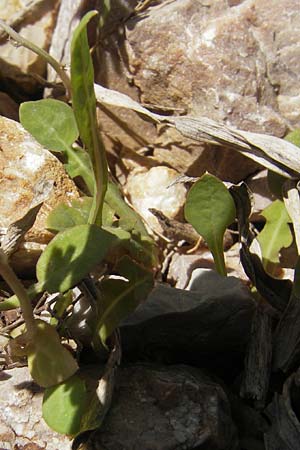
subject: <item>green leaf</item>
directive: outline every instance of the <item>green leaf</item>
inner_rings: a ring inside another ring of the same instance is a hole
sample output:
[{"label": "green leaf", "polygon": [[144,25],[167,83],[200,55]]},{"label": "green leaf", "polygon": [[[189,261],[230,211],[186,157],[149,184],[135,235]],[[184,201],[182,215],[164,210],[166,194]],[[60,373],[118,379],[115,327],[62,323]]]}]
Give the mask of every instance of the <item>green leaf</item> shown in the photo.
[{"label": "green leaf", "polygon": [[106,230],[114,235],[119,240],[115,245],[112,253],[110,253],[110,257],[114,257],[114,261],[125,254],[128,255],[128,254],[136,261],[146,267],[152,268],[153,266],[157,266],[158,262],[157,248],[154,243],[149,236],[142,236],[138,233],[131,233],[119,227],[113,227],[109,226],[104,228]]},{"label": "green leaf", "polygon": [[100,18],[99,19],[99,27],[102,28],[104,27],[106,20],[111,10],[111,0],[104,0],[102,5],[102,9]]},{"label": "green leaf", "polygon": [[113,235],[95,225],[89,225],[85,224],[72,227],[65,230],[56,235],[46,248],[39,259],[37,265],[37,276],[38,280],[48,292],[65,292],[77,283],[95,267],[103,258],[115,239]]},{"label": "green leaf", "polygon": [[52,151],[63,153],[66,159],[66,169],[71,178],[82,177],[88,188],[91,193],[93,192],[94,183],[93,172],[89,156],[85,151],[79,148],[72,148],[72,145],[78,137],[79,133],[73,110],[66,103],[53,99],[42,100],[23,103],[20,107],[20,119],[23,126],[40,144]]},{"label": "green leaf", "polygon": [[226,228],[234,221],[236,213],[234,201],[223,183],[209,173],[205,174],[193,185],[188,194],[185,206],[185,218],[206,241],[213,255],[216,267],[220,274],[226,275],[223,248],[223,239]]},{"label": "green leaf", "polygon": [[74,114],[72,108],[63,102],[52,99],[44,99],[46,100],[41,100],[22,103],[20,107],[20,121],[24,128],[31,133],[40,144],[53,151],[63,152],[67,151],[77,138],[79,134]]},{"label": "green leaf", "polygon": [[[92,197],[81,197],[80,199],[76,199],[71,202],[71,206],[61,203],[48,214],[47,221],[46,225],[49,230],[53,232],[61,231],[76,225],[87,224],[90,210],[92,205]],[[103,225],[108,227],[112,225],[114,221],[114,211],[104,202],[103,211]]]},{"label": "green leaf", "polygon": [[285,140],[292,143],[297,146],[300,147],[300,129],[296,129],[286,135]]},{"label": "green leaf", "polygon": [[134,230],[144,236],[150,238],[145,226],[140,216],[127,204],[122,196],[120,191],[117,185],[109,181],[105,199],[105,200],[116,213],[119,217],[119,225],[123,230],[130,231]]},{"label": "green leaf", "polygon": [[289,225],[291,220],[282,200],[276,200],[264,210],[261,214],[266,220],[264,227],[257,237],[261,248],[264,268],[266,268],[269,263],[279,263],[280,249],[289,247],[292,244],[293,238]]},{"label": "green leaf", "polygon": [[140,216],[125,202],[117,185],[109,181],[105,198],[105,202],[115,211],[115,213],[119,218],[118,228],[110,229],[108,230],[117,235],[123,248],[137,261],[148,267],[156,266],[158,263],[157,249],[153,240],[149,235],[143,222]]},{"label": "green leaf", "polygon": [[86,405],[86,398],[87,396],[85,383],[77,374],[65,381],[65,382],[47,389],[44,393],[42,411],[45,422],[56,432],[73,436],[77,434],[81,431],[81,421]]},{"label": "green leaf", "polygon": [[[20,303],[19,300],[16,295],[14,295],[0,302],[0,311],[5,311],[13,309],[20,307]],[[32,285],[27,289],[27,294],[31,302],[32,301],[37,297],[37,295],[43,292],[43,288],[41,284],[40,283],[36,283]]]},{"label": "green leaf", "polygon": [[78,366],[76,361],[68,350],[61,344],[59,336],[55,329],[47,323],[41,320],[36,320],[37,328],[26,347],[26,352],[28,360],[28,365],[31,376],[41,387],[48,387],[60,383],[73,375],[78,370]]},{"label": "green leaf", "polygon": [[100,307],[102,311],[97,327],[96,333],[100,336],[103,344],[106,345],[106,340],[118,326],[120,322],[124,318],[137,307],[140,302],[146,298],[153,286],[153,276],[151,272],[143,268],[134,262],[129,258],[125,256],[118,263],[114,272],[124,278],[118,279],[107,279],[102,282],[100,287],[102,294]]},{"label": "green leaf", "polygon": [[95,11],[90,11],[84,16],[74,32],[71,45],[71,70],[72,102],[73,108],[81,139],[90,156],[94,170],[95,186],[93,201],[89,222],[94,223],[102,224],[102,208],[107,185],[108,172],[105,151],[98,129],[96,113],[96,99],[94,89],[94,72],[88,44],[87,31],[87,23],[98,13]]},{"label": "green leaf", "polygon": [[87,152],[79,147],[75,146],[69,149],[66,153],[66,157],[65,168],[67,172],[71,178],[80,177],[84,180],[90,194],[93,194],[94,186],[95,183],[94,178],[92,166],[90,158]]},{"label": "green leaf", "polygon": [[77,225],[87,224],[88,220],[88,217],[92,202],[92,198],[88,197],[84,197],[72,201],[70,206],[64,203],[60,204],[51,211],[48,215],[46,225],[49,230],[53,232],[58,232]]}]

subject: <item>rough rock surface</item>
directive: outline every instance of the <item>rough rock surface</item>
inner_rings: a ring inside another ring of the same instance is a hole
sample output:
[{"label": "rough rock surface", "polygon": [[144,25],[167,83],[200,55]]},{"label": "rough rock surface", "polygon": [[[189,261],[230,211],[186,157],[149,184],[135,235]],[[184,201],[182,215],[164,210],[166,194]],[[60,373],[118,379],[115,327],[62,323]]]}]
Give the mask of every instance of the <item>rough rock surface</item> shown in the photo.
[{"label": "rough rock surface", "polygon": [[[286,65],[292,65],[299,52],[295,47],[296,39],[296,31],[294,27],[289,35],[287,29],[293,24],[300,27],[299,3],[291,0],[282,4],[285,8],[280,8],[277,0],[264,1],[250,0],[238,2],[231,6],[227,0],[209,0],[205,2],[192,0],[182,0],[163,3],[151,9],[145,18],[128,23],[127,31],[129,63],[134,76],[135,83],[141,91],[143,103],[160,104],[164,99],[164,106],[186,108],[195,114],[203,115],[235,125],[240,128],[275,133],[283,133],[286,125],[278,113],[277,93],[281,86],[281,77],[284,85],[292,84],[293,75],[288,83]],[[275,55],[277,67],[274,67]]]},{"label": "rough rock surface", "polygon": [[229,403],[222,387],[199,370],[181,366],[159,367],[143,365],[134,365],[119,370],[114,399],[111,409],[101,429],[92,439],[87,448],[92,449],[121,450],[157,450],[212,449],[217,450],[224,449],[236,449],[236,438],[235,427],[232,421]]},{"label": "rough rock surface", "polygon": [[22,218],[28,211],[34,196],[34,187],[42,181],[49,181],[54,183],[52,191],[40,210],[37,216],[34,226],[25,235],[23,244],[19,247],[19,251],[14,254],[11,261],[16,270],[24,272],[33,268],[35,262],[41,251],[41,245],[48,243],[53,235],[45,229],[45,223],[48,213],[53,207],[62,202],[67,202],[79,196],[76,186],[68,176],[59,160],[32,138],[32,137],[20,124],[9,119],[0,116],[0,173],[1,177],[0,192],[0,227],[3,231],[12,223]]},{"label": "rough rock surface", "polygon": [[[100,82],[135,97],[139,95],[141,101],[155,110],[178,113],[186,111],[193,114],[206,116],[245,130],[268,133],[277,136],[283,136],[289,128],[300,126],[299,97],[300,86],[298,33],[300,26],[299,0],[205,0],[166,0],[152,3],[144,12],[127,20],[125,30],[125,40],[123,33],[110,34],[101,57],[104,63],[97,75]],[[131,135],[122,127],[111,127],[111,123],[103,119],[102,123],[105,133],[118,143],[117,153],[123,158],[127,151],[125,146],[136,150],[147,143],[153,145],[153,157],[161,164],[167,164],[180,171],[196,176],[208,170],[225,179],[236,182],[255,171],[255,164],[231,152],[211,146],[198,145],[180,137],[174,130],[161,130],[158,137],[148,123],[145,127],[133,116],[124,111],[121,117],[135,132]],[[132,1],[117,2],[124,6],[132,7]],[[133,137],[143,137],[146,143],[142,143]],[[123,141],[126,134],[132,140]]]},{"label": "rough rock surface", "polygon": [[180,175],[175,170],[162,166],[151,168],[148,172],[130,173],[126,185],[126,190],[135,209],[154,230],[161,231],[160,227],[157,220],[148,208],[155,208],[164,211],[164,214],[170,218],[176,217],[185,204],[186,193],[186,189],[183,184],[169,185]]},{"label": "rough rock surface", "polygon": [[27,367],[23,367],[5,371],[0,373],[1,386],[0,407],[0,446],[1,450],[25,449],[32,450],[55,450],[62,449],[67,450],[71,449],[71,444],[69,439],[50,430],[42,418],[42,391],[32,380],[28,371]]},{"label": "rough rock surface", "polygon": [[[11,41],[7,39],[7,35],[1,36],[0,41],[0,54],[1,68],[0,81],[2,86],[14,99],[18,101],[26,99],[28,95],[34,94],[39,84],[32,74],[34,73],[45,78],[46,68],[46,63],[42,58],[31,51],[23,47],[13,45]],[[0,18],[5,21],[20,33],[22,37],[28,39],[41,48],[48,50],[56,18],[58,0],[53,0],[34,2],[27,0],[3,0],[0,4]]]}]

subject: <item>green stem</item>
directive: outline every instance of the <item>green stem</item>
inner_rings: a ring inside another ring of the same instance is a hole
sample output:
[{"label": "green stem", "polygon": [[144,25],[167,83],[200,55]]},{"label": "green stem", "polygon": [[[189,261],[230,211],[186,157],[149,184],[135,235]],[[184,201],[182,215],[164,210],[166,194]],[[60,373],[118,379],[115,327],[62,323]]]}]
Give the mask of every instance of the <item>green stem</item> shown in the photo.
[{"label": "green stem", "polygon": [[9,265],[7,257],[0,247],[0,273],[3,278],[10,287],[14,292],[18,298],[21,307],[23,318],[25,322],[27,331],[29,335],[32,335],[36,329],[36,323],[34,318],[33,309],[29,298],[25,289]]},{"label": "green stem", "polygon": [[60,77],[65,87],[67,94],[68,98],[71,98],[71,85],[69,77],[64,69],[59,62],[54,59],[51,55],[41,48],[35,45],[35,44],[21,36],[2,20],[0,18],[0,27],[5,30],[6,33],[16,42],[22,46],[27,48],[42,57],[46,62],[50,64]]},{"label": "green stem", "polygon": [[215,266],[217,270],[218,273],[223,276],[227,276],[227,273],[225,265],[224,253],[223,251],[221,252],[217,250],[215,251],[211,251],[213,255]]},{"label": "green stem", "polygon": [[[107,189],[108,177],[108,169],[105,151],[99,135],[96,138],[98,146],[94,146],[93,162],[93,166],[95,182],[95,186],[93,198],[93,202],[88,221],[89,224],[97,223],[97,225],[102,226],[102,214],[103,206],[105,195]],[[101,212],[99,215],[99,211]]]}]

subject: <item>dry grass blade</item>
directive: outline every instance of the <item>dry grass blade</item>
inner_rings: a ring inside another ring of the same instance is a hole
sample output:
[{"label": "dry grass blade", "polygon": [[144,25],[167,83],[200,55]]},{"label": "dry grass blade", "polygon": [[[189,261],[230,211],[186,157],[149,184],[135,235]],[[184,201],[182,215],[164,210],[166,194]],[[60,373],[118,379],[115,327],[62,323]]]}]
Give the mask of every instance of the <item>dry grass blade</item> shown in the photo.
[{"label": "dry grass blade", "polygon": [[95,84],[95,93],[98,102],[114,106],[127,108],[135,111],[151,119],[156,122],[161,122],[174,127],[184,136],[198,141],[203,141],[228,147],[259,163],[263,166],[275,172],[288,178],[298,178],[300,171],[300,148],[289,142],[273,136],[243,131],[232,128],[204,117],[182,116],[171,116],[167,117],[158,114],[154,114],[126,95],[113,90],[107,89]]}]

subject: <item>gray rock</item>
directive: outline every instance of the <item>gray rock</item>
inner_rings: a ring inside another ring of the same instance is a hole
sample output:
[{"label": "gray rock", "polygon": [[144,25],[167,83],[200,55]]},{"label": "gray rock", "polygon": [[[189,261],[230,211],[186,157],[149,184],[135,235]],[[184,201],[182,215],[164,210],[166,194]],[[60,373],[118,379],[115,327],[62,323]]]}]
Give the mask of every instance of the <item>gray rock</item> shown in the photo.
[{"label": "gray rock", "polygon": [[230,406],[225,393],[221,386],[199,370],[181,366],[171,366],[167,368],[160,366],[134,365],[119,370],[115,394],[111,409],[101,429],[90,440],[86,450],[183,450],[196,449],[232,450],[237,448],[236,433],[231,417]]},{"label": "gray rock", "polygon": [[139,359],[188,364],[208,368],[226,379],[232,379],[241,368],[245,350],[249,339],[251,325],[255,304],[248,289],[237,279],[233,277],[224,277],[212,272],[203,272],[198,280],[194,279],[188,291],[174,288],[164,285],[158,285],[152,292],[145,303],[141,304],[132,315],[127,318],[120,328],[122,340],[123,356],[132,361]]}]

